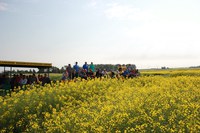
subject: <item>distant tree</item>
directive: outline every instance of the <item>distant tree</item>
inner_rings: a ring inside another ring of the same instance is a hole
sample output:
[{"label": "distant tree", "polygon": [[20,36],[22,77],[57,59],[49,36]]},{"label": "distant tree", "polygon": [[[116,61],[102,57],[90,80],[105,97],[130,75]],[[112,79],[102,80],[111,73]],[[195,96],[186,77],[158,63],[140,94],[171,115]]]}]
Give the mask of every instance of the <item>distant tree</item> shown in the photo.
[{"label": "distant tree", "polygon": [[24,71],[22,70],[17,70],[17,73],[24,73]]},{"label": "distant tree", "polygon": [[61,73],[65,72],[65,67],[61,67],[60,71]]},{"label": "distant tree", "polygon": [[36,73],[35,69],[33,69],[33,73]]},{"label": "distant tree", "polygon": [[166,66],[162,67],[160,68],[162,69],[169,69],[169,67],[164,67]]},{"label": "distant tree", "polygon": [[58,67],[54,66],[50,69],[51,74],[52,73],[59,73],[60,71],[60,69]]},{"label": "distant tree", "polygon": [[37,68],[39,69],[38,73],[44,73],[45,71],[45,69],[43,68]]},{"label": "distant tree", "polygon": [[12,70],[12,73],[15,74],[16,72],[16,70]]},{"label": "distant tree", "polygon": [[161,67],[161,69],[166,69],[166,67]]},{"label": "distant tree", "polygon": [[108,71],[112,70],[113,71],[117,70],[117,66],[112,64],[96,64],[95,66],[96,70],[99,69],[103,70],[104,69],[108,70]]},{"label": "distant tree", "polygon": [[192,67],[188,67],[191,68],[200,68],[200,66],[190,66]]},{"label": "distant tree", "polygon": [[32,73],[33,72],[31,68],[29,71],[29,73]]},{"label": "distant tree", "polygon": [[27,70],[23,71],[22,69],[22,73],[29,73],[29,71]]}]

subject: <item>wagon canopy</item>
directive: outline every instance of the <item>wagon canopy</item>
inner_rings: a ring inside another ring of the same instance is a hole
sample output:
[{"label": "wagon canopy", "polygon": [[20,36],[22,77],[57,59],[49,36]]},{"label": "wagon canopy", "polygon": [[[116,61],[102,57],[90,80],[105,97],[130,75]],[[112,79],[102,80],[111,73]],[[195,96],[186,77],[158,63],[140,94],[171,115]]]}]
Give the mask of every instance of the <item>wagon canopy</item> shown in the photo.
[{"label": "wagon canopy", "polygon": [[1,61],[0,59],[0,66],[7,67],[21,67],[36,68],[48,68],[52,67],[52,63],[44,63],[32,62],[28,62],[14,61]]}]

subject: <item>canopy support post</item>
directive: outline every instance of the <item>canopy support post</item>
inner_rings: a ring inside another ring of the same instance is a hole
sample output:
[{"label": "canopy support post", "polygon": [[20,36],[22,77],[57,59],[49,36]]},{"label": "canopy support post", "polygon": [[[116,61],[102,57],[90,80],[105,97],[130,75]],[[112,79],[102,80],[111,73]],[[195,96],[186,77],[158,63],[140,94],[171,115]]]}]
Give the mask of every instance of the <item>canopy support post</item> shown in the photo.
[{"label": "canopy support post", "polygon": [[48,69],[48,78],[49,76],[49,67]]},{"label": "canopy support post", "polygon": [[12,75],[12,67],[10,67],[10,79]]}]

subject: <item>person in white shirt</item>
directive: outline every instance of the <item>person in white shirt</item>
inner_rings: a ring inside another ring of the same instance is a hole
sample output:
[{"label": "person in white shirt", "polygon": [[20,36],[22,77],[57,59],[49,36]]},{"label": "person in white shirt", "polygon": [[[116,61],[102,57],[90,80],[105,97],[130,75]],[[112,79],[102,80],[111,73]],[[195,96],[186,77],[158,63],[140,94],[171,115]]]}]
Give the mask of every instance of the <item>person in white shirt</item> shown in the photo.
[{"label": "person in white shirt", "polygon": [[20,85],[23,86],[21,85],[26,85],[27,83],[27,79],[25,75],[24,74],[20,80]]}]

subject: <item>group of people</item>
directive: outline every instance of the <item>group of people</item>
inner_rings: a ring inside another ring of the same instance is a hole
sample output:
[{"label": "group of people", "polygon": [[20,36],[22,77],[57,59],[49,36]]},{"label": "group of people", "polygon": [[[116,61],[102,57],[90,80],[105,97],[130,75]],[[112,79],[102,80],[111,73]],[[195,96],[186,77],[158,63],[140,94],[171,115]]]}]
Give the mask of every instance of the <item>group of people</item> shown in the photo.
[{"label": "group of people", "polygon": [[82,78],[82,79],[95,78],[95,77],[100,78],[103,76],[106,77],[110,77],[112,78],[117,77],[117,78],[121,77],[121,76],[130,78],[131,77],[135,77],[140,75],[139,71],[136,68],[129,64],[130,65],[119,65],[117,71],[108,71],[105,69],[98,69],[96,70],[94,65],[92,61],[91,64],[87,64],[87,62],[85,62],[81,68],[78,64],[78,62],[75,62],[74,66],[72,68],[71,64],[67,64],[69,65],[66,67],[66,71],[63,73],[62,78],[61,80],[63,81],[67,80],[71,80],[78,77]]},{"label": "group of people", "polygon": [[140,73],[137,68],[136,70],[136,67],[131,65],[132,64],[127,64],[129,65],[119,65],[118,68],[118,72],[117,70],[118,76],[129,77],[127,78],[136,77],[140,75]]},{"label": "group of people", "polygon": [[[64,81],[68,80],[72,80],[79,77],[86,80],[89,78],[90,79],[92,79],[96,77],[98,78],[105,77],[117,78],[124,77],[130,78],[139,76],[140,74],[138,70],[135,66],[128,64],[130,65],[118,65],[118,69],[114,71],[112,70],[108,71],[105,69],[95,69],[95,66],[92,61],[91,64],[87,64],[87,62],[85,62],[81,68],[78,64],[76,61],[73,67],[69,63],[67,67],[66,66],[66,70],[63,74],[61,80]],[[51,82],[50,78],[45,74],[43,75],[39,74],[36,76],[34,72],[32,75],[16,74],[15,73],[11,79],[10,79],[4,75],[0,75],[0,88],[4,88],[4,85],[9,84],[12,90],[14,90],[14,88],[22,87],[24,85],[36,83],[42,83],[42,85],[46,84]]]},{"label": "group of people", "polygon": [[12,78],[10,79],[4,75],[3,74],[0,78],[1,83],[0,81],[0,87],[2,88],[6,88],[5,86],[9,84],[12,90],[14,90],[14,88],[18,88],[19,86],[22,87],[24,85],[36,83],[42,83],[42,85],[47,84],[45,83],[50,83],[51,81],[49,77],[48,78],[47,74],[41,75],[42,74],[38,74],[37,77],[34,72],[32,75],[26,75],[19,73],[21,74],[14,74]]},{"label": "group of people", "polygon": [[66,71],[64,72],[61,80],[63,80],[63,81],[68,79],[71,80],[75,78],[80,77],[84,79],[87,79],[88,77],[93,78],[95,77],[95,67],[92,61],[90,65],[85,62],[85,63],[81,68],[78,64],[78,62],[75,62],[75,64],[72,68],[71,64],[68,64],[67,68],[66,66]]}]

